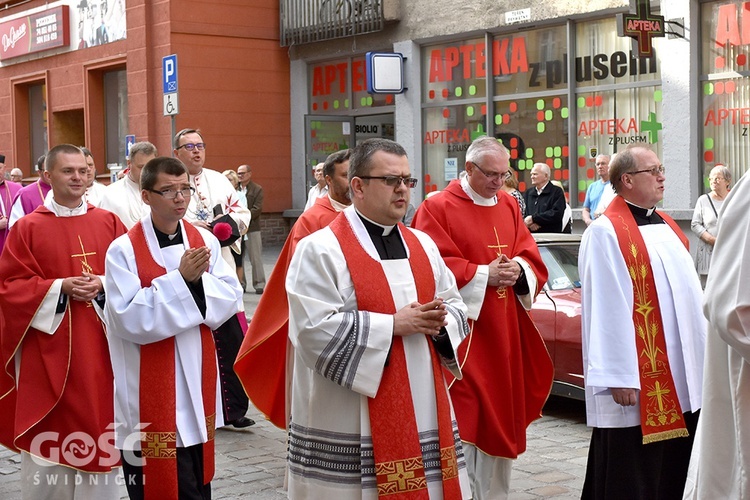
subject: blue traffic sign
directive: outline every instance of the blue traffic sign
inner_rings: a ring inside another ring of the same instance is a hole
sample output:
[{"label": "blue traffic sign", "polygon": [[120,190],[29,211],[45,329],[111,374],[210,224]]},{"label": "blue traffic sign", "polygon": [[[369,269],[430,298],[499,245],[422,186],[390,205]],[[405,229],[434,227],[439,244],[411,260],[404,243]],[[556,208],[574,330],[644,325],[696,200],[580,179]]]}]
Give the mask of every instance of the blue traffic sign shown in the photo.
[{"label": "blue traffic sign", "polygon": [[163,77],[163,94],[174,93],[178,91],[178,81],[177,58],[176,53],[168,56],[164,56],[162,61]]}]

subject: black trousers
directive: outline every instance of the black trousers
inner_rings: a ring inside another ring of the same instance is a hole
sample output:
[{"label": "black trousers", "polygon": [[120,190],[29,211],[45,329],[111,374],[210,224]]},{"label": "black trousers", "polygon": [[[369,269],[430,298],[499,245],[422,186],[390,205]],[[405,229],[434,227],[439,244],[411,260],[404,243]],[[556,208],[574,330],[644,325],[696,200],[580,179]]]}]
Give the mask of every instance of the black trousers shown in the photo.
[{"label": "black trousers", "polygon": [[699,416],[699,412],[684,414],[688,437],[676,438],[642,445],[642,432],[640,426],[624,428],[593,428],[582,497],[587,500],[659,500],[682,499],[692,447]]},{"label": "black trousers", "polygon": [[214,332],[219,368],[219,373],[224,420],[228,422],[244,417],[249,407],[249,402],[241,383],[234,370],[233,366],[245,335],[235,314]]},{"label": "black trousers", "polygon": [[[178,500],[211,500],[211,487],[210,483],[203,485],[203,445],[200,444],[185,448],[177,448],[177,466]],[[130,500],[145,500],[143,467],[139,465],[131,465],[126,459],[126,454],[121,452],[124,478]],[[142,452],[134,450],[133,454],[140,458]],[[150,478],[146,481],[160,481],[158,477]]]}]

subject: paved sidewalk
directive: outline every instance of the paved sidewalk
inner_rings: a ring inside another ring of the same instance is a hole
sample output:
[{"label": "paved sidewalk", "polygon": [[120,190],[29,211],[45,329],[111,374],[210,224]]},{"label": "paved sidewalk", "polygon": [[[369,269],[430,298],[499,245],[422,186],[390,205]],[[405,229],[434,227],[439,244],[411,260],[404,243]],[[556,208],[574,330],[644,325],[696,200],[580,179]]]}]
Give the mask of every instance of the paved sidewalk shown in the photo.
[{"label": "paved sidewalk", "polygon": [[[552,398],[544,409],[545,416],[531,425],[528,431],[528,450],[515,462],[513,470],[511,500],[550,498],[563,500],[580,498],[590,434],[585,424],[585,410],[583,402]],[[283,487],[284,479],[286,444],[285,432],[273,426],[252,407],[247,415],[256,420],[257,425],[241,430],[220,429],[216,434],[216,476],[212,484],[213,499],[243,499],[262,500],[287,498]],[[0,446],[0,498],[6,500],[20,500],[20,456]],[[264,248],[264,266],[268,277],[279,253],[280,247]],[[244,295],[246,308],[250,318],[261,296],[251,292]],[[122,498],[127,498],[124,485],[121,489]]]}]

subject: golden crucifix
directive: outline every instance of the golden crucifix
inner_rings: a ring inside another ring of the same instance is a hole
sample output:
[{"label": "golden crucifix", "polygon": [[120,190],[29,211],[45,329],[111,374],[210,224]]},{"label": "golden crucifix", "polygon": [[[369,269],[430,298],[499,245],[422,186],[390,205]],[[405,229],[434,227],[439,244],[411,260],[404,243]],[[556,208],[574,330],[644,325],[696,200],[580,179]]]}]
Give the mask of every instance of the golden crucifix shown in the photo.
[{"label": "golden crucifix", "polygon": [[87,256],[92,255],[96,255],[96,252],[86,252],[80,236],[80,234],[78,237],[81,248],[81,254],[74,254],[70,256],[73,258],[78,257],[82,257],[81,262],[82,272],[92,273],[93,269],[89,264],[87,260]]},{"label": "golden crucifix", "polygon": [[[488,248],[492,249],[496,249],[496,253],[498,258],[502,258],[503,252],[500,250],[503,248],[508,247],[508,245],[502,244],[499,243],[499,237],[497,232],[496,227],[492,226],[494,231],[496,239],[496,245],[488,245]],[[506,298],[507,294],[506,287],[498,287],[497,292],[498,298]]]}]

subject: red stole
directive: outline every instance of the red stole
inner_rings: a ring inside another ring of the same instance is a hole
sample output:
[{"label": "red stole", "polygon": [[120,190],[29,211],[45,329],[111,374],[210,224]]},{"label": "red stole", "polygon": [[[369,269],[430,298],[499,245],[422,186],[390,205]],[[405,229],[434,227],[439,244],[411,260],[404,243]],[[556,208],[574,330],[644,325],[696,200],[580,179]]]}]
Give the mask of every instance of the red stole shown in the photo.
[{"label": "red stole", "polygon": [[[633,317],[636,347],[639,357],[641,424],[644,444],[688,435],[669,364],[663,323],[661,315],[657,290],[647,248],[633,216],[624,199],[617,195],[604,212],[612,223],[632,282],[634,297]],[[688,241],[673,219],[662,213],[658,213],[674,231],[687,249]]]},{"label": "red stole", "polygon": [[[411,393],[402,337],[394,335],[388,364],[384,369],[377,395],[369,400],[369,408],[378,496],[396,500],[429,499],[421,449]],[[354,286],[358,310],[395,314],[396,310],[387,279],[379,262],[371,258],[359,243],[345,215],[341,214],[330,225],[342,249]],[[434,346],[430,346],[437,407],[439,441],[443,482],[443,499],[461,499],[461,493],[448,395],[440,364]],[[434,274],[429,259],[416,236],[399,223],[400,234],[409,250],[409,261],[416,286],[419,304],[433,301],[435,294]]]},{"label": "red stole", "polygon": [[[140,346],[140,422],[149,424],[142,433],[141,447],[144,464],[144,492],[146,498],[178,498],[177,467],[177,445],[175,367],[175,345],[174,336],[160,341]],[[204,469],[203,474],[204,485],[209,483],[214,476],[214,444],[217,370],[215,346],[210,329],[203,323],[200,327],[202,350],[202,397],[208,437],[208,441],[203,446]],[[134,252],[142,288],[150,287],[153,279],[166,274],[166,270],[155,262],[148,247],[142,224],[138,222],[128,233]],[[191,249],[204,246],[205,242],[197,229],[189,224],[183,224]]]}]

